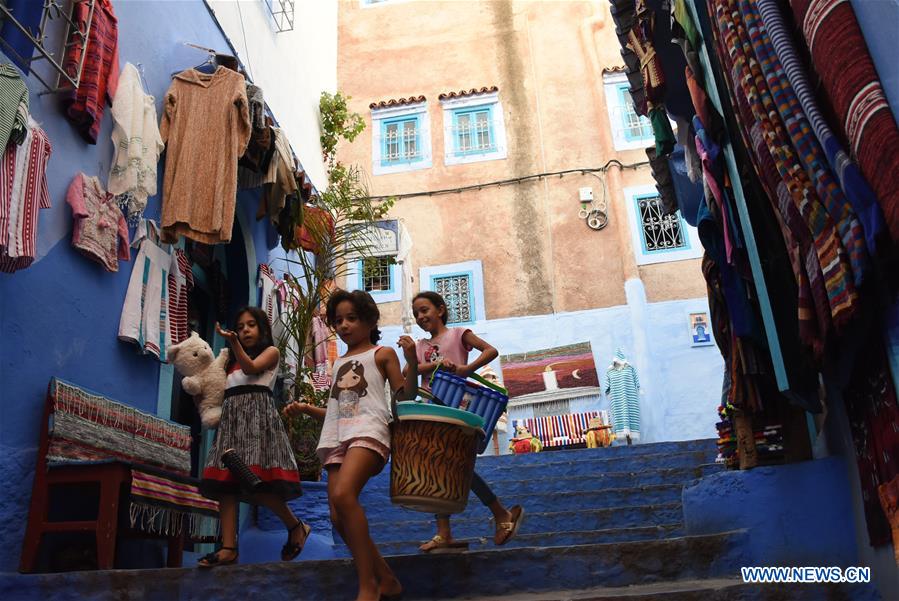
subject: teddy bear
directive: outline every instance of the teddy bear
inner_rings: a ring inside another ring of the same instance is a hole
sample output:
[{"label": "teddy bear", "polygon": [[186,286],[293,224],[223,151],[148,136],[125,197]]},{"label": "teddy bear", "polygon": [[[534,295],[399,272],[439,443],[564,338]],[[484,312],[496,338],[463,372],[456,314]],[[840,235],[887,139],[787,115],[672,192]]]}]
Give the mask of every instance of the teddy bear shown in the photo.
[{"label": "teddy bear", "polygon": [[203,428],[207,429],[216,428],[220,420],[227,377],[225,369],[229,359],[229,352],[227,348],[220,351],[218,357],[214,356],[211,347],[194,331],[190,337],[168,349],[166,355],[168,361],[173,363],[178,372],[184,376],[181,384],[184,391],[193,396],[200,416]]}]

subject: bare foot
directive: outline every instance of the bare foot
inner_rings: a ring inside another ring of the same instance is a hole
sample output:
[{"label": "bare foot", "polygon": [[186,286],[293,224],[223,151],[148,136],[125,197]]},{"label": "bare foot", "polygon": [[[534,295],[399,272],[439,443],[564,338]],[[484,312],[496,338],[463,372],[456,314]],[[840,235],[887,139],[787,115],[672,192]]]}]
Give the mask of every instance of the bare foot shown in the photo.
[{"label": "bare foot", "polygon": [[379,587],[376,580],[373,580],[364,584],[361,581],[356,601],[379,601],[380,597]]},{"label": "bare foot", "polygon": [[387,597],[390,598],[397,597],[402,594],[403,588],[401,584],[395,576],[391,575],[390,577],[381,580],[379,589],[381,598]]}]

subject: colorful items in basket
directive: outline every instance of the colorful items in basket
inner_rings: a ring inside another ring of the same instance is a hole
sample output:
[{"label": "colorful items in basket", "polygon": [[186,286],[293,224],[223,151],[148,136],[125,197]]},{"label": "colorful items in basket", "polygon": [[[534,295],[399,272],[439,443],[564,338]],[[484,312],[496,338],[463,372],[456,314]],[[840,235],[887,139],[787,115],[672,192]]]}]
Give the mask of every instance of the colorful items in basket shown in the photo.
[{"label": "colorful items in basket", "polygon": [[437,368],[432,374],[430,384],[431,390],[430,394],[420,390],[420,395],[433,402],[478,415],[484,420],[485,437],[479,452],[483,452],[492,434],[498,420],[505,410],[508,402],[507,390],[474,373],[468,377],[476,382],[470,381]]},{"label": "colorful items in basket", "polygon": [[397,418],[393,425],[391,440],[391,457],[390,490],[391,502],[416,511],[441,514],[452,514],[464,511],[468,500],[476,456],[484,438],[483,418],[466,411],[429,403],[406,401],[396,404]]}]

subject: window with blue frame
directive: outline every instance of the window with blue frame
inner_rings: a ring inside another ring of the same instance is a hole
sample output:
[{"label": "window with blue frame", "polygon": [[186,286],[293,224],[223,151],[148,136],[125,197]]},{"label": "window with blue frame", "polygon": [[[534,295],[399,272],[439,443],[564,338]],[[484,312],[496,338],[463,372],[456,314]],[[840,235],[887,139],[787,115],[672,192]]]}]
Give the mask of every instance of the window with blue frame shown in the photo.
[{"label": "window with blue frame", "polygon": [[492,152],[496,150],[496,138],[493,129],[493,105],[460,108],[453,111],[453,134],[454,144],[453,151],[457,156]]},{"label": "window with blue frame", "polygon": [[395,258],[391,256],[381,256],[377,257],[369,257],[357,262],[357,266],[360,282],[358,288],[371,293],[386,292],[392,292],[394,288],[393,275],[393,269],[392,267],[395,263]]},{"label": "window with blue frame", "polygon": [[393,119],[385,119],[381,121],[381,166],[387,166],[408,164],[421,159],[420,131],[421,133],[420,116],[406,116]]},{"label": "window with blue frame", "polygon": [[651,254],[676,250],[690,249],[689,239],[685,235],[685,227],[679,212],[672,214],[663,214],[660,198],[656,195],[640,195],[633,197],[636,204],[636,215],[640,225],[640,235],[644,253]]},{"label": "window with blue frame", "polygon": [[471,274],[451,274],[453,275],[436,276],[431,279],[433,290],[442,296],[446,303],[448,310],[448,325],[463,323],[470,323],[474,321],[471,279]]},{"label": "window with blue frame", "polygon": [[641,116],[636,113],[632,99],[627,84],[619,84],[617,87],[620,125],[623,129],[622,133],[624,138],[627,142],[633,142],[653,139],[653,132],[651,123],[648,118]]}]

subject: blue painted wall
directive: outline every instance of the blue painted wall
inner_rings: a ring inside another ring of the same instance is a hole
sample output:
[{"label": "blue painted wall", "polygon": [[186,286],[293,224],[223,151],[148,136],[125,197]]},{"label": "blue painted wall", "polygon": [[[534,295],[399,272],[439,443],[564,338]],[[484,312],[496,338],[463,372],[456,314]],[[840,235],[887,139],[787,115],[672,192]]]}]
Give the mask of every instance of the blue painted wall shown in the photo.
[{"label": "blue painted wall", "polygon": [[[716,346],[693,347],[689,329],[688,314],[709,310],[705,298],[647,304],[638,279],[629,283],[628,305],[569,313],[480,321],[472,327],[473,331],[498,349],[501,355],[513,354],[583,342],[590,342],[601,384],[616,349],[620,346],[637,370],[641,385],[641,442],[653,442],[698,439],[715,437],[716,410],[719,405],[724,364]],[[608,398],[604,394],[600,400],[571,403],[574,411],[608,409]],[[399,326],[381,327],[383,333],[382,344],[395,348],[402,330]],[[525,410],[515,409],[510,416],[514,419],[530,417]],[[411,336],[417,339],[427,336],[416,325]],[[501,449],[507,447],[511,431],[500,442]],[[496,360],[490,366],[500,375],[500,361]]]},{"label": "blue painted wall", "polygon": [[899,28],[899,0],[850,0],[864,36],[866,44],[871,55],[895,119],[899,125],[899,64],[896,60],[896,42],[895,35]]},{"label": "blue painted wall", "polygon": [[702,535],[738,529],[748,529],[748,541],[745,549],[750,566],[846,566],[866,565],[859,563],[855,529],[848,518],[852,513],[852,504],[844,460],[837,457],[823,459],[773,467],[761,467],[744,471],[732,470],[707,476],[683,491],[684,523],[687,535]]},{"label": "blue painted wall", "polygon": [[[97,146],[87,146],[59,112],[57,96],[38,96],[42,86],[32,77],[27,80],[33,117],[45,128],[54,147],[47,172],[52,209],[40,211],[38,234],[38,259],[30,268],[11,275],[0,273],[0,475],[5,487],[0,499],[0,571],[16,570],[30,495],[40,418],[47,384],[52,375],[65,378],[149,412],[156,412],[161,364],[149,356],[139,356],[133,346],[118,341],[116,337],[121,309],[133,263],[121,262],[119,273],[110,273],[70,248],[71,210],[65,202],[65,192],[74,175],[81,170],[106,182],[113,151],[110,137],[112,122],[107,111]],[[114,2],[119,22],[119,53],[121,62],[142,63],[151,93],[156,96],[158,111],[172,73],[204,62],[205,54],[184,46],[184,41],[225,51],[229,49],[226,41],[201,0],[177,2]],[[256,195],[244,192],[238,197],[241,229],[235,228],[232,256],[245,257],[254,265],[268,256],[266,224],[255,222]],[[249,282],[247,265],[231,268],[234,301],[247,302],[251,297],[250,280],[255,288],[255,268]],[[150,199],[146,216],[158,220],[160,216],[159,196]]]}]

